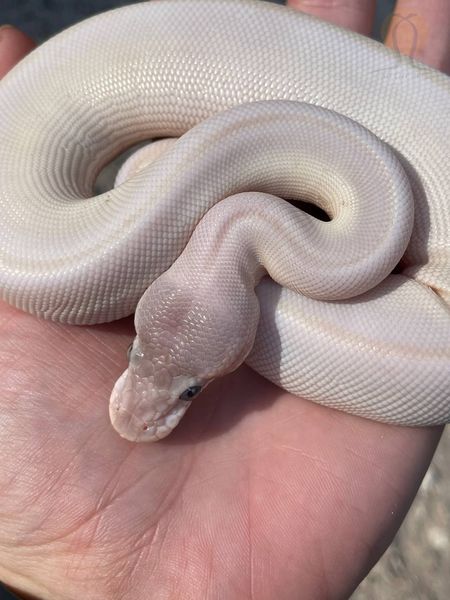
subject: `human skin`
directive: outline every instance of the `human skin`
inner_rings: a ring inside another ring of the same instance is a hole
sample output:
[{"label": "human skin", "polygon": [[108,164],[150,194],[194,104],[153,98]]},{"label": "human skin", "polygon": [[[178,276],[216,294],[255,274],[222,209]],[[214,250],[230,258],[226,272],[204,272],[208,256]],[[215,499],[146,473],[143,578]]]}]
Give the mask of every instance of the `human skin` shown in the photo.
[{"label": "human skin", "polygon": [[[439,439],[442,428],[403,428],[380,424],[328,409],[287,394],[245,367],[210,385],[170,437],[156,444],[133,444],[118,437],[108,420],[108,398],[113,383],[126,365],[126,350],[133,336],[132,319],[93,327],[71,327],[42,321],[2,304],[0,315],[0,372],[2,394],[0,400],[0,578],[22,597],[54,600],[165,599],[346,599],[390,543],[415,495]],[[446,1],[422,3],[400,2],[397,10],[413,10],[434,34],[433,52],[421,49],[423,61],[442,67],[448,64],[449,21],[446,16]],[[303,10],[364,33],[370,31],[374,2],[291,2]],[[31,41],[13,28],[0,29],[0,76],[31,48]],[[400,27],[395,35],[397,47],[403,38]]]}]

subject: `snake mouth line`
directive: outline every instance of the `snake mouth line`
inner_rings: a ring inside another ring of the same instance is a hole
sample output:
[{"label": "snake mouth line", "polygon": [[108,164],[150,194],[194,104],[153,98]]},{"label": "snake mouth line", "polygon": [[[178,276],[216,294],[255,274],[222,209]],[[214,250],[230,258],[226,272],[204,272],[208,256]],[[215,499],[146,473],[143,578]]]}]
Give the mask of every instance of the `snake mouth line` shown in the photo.
[{"label": "snake mouth line", "polygon": [[136,441],[141,438],[144,439],[161,439],[170,433],[179,422],[190,405],[191,401],[178,400],[173,404],[169,405],[162,411],[155,411],[155,416],[150,418],[141,417],[136,415],[135,410],[127,408],[124,404],[123,391],[128,371],[129,370],[125,370],[116,382],[111,394],[109,408],[110,419],[114,428],[120,436],[131,441]]},{"label": "snake mouth line", "polygon": [[177,402],[169,407],[155,419],[142,419],[142,431],[148,431],[153,428],[169,427],[171,431],[176,426],[192,402],[182,400],[178,400]]}]

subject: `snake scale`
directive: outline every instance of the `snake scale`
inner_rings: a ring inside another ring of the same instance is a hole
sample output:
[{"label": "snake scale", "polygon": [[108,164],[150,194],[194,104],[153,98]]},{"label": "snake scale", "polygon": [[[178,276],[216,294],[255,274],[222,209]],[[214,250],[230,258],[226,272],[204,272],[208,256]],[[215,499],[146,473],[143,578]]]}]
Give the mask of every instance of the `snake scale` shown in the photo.
[{"label": "snake scale", "polygon": [[[0,288],[4,300],[39,317],[79,325],[112,321],[135,312],[136,337],[129,353],[129,366],[114,387],[109,404],[115,430],[131,441],[153,441],[171,432],[193,400],[213,379],[237,368],[244,361],[265,377],[298,396],[368,418],[405,425],[431,425],[450,421],[450,78],[391,50],[376,42],[282,7],[255,0],[155,0],[106,12],[73,26],[37,48],[5,77],[0,85]],[[114,156],[138,141],[162,138],[125,164],[114,189],[94,197],[93,185],[100,168]],[[321,221],[285,200],[317,204],[330,218]]]}]

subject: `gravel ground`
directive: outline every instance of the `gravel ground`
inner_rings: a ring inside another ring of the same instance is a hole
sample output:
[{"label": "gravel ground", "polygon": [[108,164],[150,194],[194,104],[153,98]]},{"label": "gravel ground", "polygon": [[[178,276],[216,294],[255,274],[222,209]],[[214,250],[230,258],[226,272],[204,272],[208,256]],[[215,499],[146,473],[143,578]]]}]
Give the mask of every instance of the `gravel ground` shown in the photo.
[{"label": "gravel ground", "polygon": [[[433,461],[425,477],[419,492],[401,528],[389,549],[352,596],[350,600],[448,600],[450,596],[450,479],[449,468],[450,446],[450,428],[447,427]],[[15,0],[2,0],[0,11],[0,22],[15,24],[37,39],[44,40],[53,33],[95,12],[100,12],[114,6],[128,4],[133,2],[109,0],[95,0],[95,9],[92,2],[80,0],[24,0],[19,3]],[[378,31],[392,6],[392,0],[379,1],[377,24]],[[10,595],[0,588],[0,600],[12,599]]]}]

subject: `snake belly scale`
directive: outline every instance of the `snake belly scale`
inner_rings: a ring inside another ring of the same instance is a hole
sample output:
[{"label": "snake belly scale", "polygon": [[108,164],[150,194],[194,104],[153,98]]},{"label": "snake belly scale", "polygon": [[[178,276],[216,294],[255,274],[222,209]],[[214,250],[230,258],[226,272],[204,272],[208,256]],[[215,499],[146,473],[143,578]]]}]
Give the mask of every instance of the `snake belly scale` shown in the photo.
[{"label": "snake belly scale", "polygon": [[[194,398],[213,379],[238,367],[244,360],[264,376],[294,394],[365,417],[405,425],[426,425],[450,422],[450,78],[387,49],[380,44],[288,9],[255,0],[155,0],[110,11],[69,28],[30,54],[0,82],[0,288],[4,300],[39,317],[80,325],[114,320],[135,312],[136,336],[129,354],[129,366],[113,387],[109,412],[116,431],[131,441],[154,441],[173,430]],[[125,166],[113,190],[94,197],[91,188],[103,164],[134,142],[163,137]],[[317,204],[330,215],[330,222],[319,221],[281,199],[301,200]]]}]

